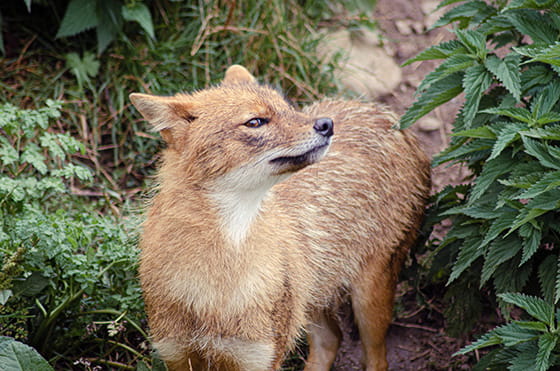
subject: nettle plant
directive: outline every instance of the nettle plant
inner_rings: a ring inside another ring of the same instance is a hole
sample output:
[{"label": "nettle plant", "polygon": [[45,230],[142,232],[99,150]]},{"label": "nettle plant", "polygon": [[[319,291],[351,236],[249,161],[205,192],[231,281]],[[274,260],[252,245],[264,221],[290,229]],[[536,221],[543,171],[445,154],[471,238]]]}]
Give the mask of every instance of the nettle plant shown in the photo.
[{"label": "nettle plant", "polygon": [[[433,255],[432,271],[448,276],[448,316],[454,330],[469,330],[481,314],[481,292],[490,293],[508,322],[485,335],[478,341],[464,349],[462,353],[493,345],[500,345],[487,355],[479,365],[509,365],[510,369],[545,369],[559,362],[560,276],[560,2],[553,0],[474,1],[463,2],[449,10],[433,27],[440,27],[454,23],[454,39],[429,48],[407,62],[441,59],[442,63],[424,79],[418,89],[418,98],[402,118],[401,125],[406,127],[438,106],[464,92],[464,103],[454,122],[451,144],[434,159],[434,165],[461,164],[470,170],[473,177],[464,184],[447,187],[435,196],[432,216],[436,222],[446,219],[452,220],[452,226],[443,241],[432,241]],[[523,309],[523,320],[512,320],[510,313],[514,305]],[[440,7],[460,2],[455,0],[441,2]]]},{"label": "nettle plant", "polygon": [[[143,314],[143,307],[135,275],[136,257],[135,242],[126,226],[111,216],[98,215],[91,203],[71,194],[68,187],[74,182],[89,182],[93,177],[87,167],[73,162],[72,155],[84,149],[83,145],[69,134],[57,132],[51,125],[60,115],[61,102],[47,101],[46,107],[33,110],[24,110],[8,104],[0,107],[0,360],[15,365],[30,349],[14,341],[18,340],[27,343],[49,358],[55,356],[52,362],[65,368],[77,358],[87,357],[94,347],[101,354],[110,354],[124,342],[139,344],[148,338],[138,323]],[[129,349],[121,360],[143,358],[142,354],[126,345]],[[121,328],[117,333],[111,333],[111,326]]]}]

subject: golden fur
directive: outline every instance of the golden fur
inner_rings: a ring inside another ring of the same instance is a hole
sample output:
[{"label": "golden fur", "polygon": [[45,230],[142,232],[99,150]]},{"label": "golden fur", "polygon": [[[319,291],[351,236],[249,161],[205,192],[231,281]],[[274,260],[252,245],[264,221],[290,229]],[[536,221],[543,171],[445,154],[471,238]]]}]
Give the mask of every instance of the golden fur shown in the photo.
[{"label": "golden fur", "polygon": [[[231,66],[221,86],[166,98],[132,93],[131,101],[168,143],[159,172],[159,191],[149,207],[141,239],[140,277],[154,344],[171,370],[275,370],[280,367],[284,356],[305,327],[311,345],[306,370],[329,370],[341,338],[331,312],[341,296],[350,294],[364,349],[366,370],[387,369],[385,335],[391,319],[394,290],[401,264],[417,235],[429,189],[429,163],[410,132],[392,129],[396,116],[375,105],[328,99],[298,111],[273,89],[258,84],[242,66]],[[320,118],[332,118],[335,134],[331,137],[315,128]]]}]

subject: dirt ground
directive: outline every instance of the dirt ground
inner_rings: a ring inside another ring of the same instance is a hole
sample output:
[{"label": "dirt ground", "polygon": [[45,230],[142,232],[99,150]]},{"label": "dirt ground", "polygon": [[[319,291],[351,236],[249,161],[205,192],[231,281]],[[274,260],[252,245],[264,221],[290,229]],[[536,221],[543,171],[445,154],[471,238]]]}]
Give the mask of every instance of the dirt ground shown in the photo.
[{"label": "dirt ground", "polygon": [[[443,316],[435,304],[428,308],[417,303],[414,293],[401,286],[395,317],[387,338],[388,357],[391,370],[458,370],[470,368],[465,357],[455,357],[451,355],[465,345],[465,340],[456,339],[446,336],[443,330]],[[438,19],[439,15],[432,12],[440,1],[424,0],[378,0],[374,14],[384,38],[384,47],[387,52],[399,65],[428,47],[450,38],[450,32],[444,29],[428,31],[429,27]],[[443,150],[448,142],[452,123],[461,101],[452,101],[438,109],[413,126],[426,152],[431,156]],[[426,74],[434,69],[438,62],[428,61],[413,64],[402,68],[402,80],[390,93],[375,99],[390,107],[400,115],[413,103],[416,88]],[[334,370],[359,370],[362,352],[356,331],[350,318],[341,321],[346,324],[343,343],[335,364]],[[433,170],[432,179],[434,192],[440,189],[446,184],[460,182],[464,175],[462,169],[441,167]]]}]

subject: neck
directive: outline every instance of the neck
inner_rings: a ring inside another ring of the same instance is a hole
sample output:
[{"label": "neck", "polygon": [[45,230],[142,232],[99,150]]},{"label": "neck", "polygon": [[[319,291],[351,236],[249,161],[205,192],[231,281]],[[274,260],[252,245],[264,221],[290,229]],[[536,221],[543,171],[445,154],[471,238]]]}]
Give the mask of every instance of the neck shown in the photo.
[{"label": "neck", "polygon": [[246,240],[259,213],[262,202],[266,197],[269,192],[271,187],[280,179],[273,178],[251,188],[235,187],[231,183],[224,180],[220,182],[211,195],[212,200],[214,201],[219,211],[219,220],[221,220],[221,228],[225,238],[231,242],[234,246],[239,246]]}]

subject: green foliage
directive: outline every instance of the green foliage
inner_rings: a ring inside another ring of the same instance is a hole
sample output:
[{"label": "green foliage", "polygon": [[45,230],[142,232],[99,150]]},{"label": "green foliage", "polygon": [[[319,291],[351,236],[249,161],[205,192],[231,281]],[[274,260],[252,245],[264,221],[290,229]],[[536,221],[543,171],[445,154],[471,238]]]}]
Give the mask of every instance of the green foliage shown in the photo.
[{"label": "green foliage", "polygon": [[487,354],[478,365],[478,369],[484,369],[480,366],[492,363],[496,367],[500,366],[512,369],[526,369],[543,371],[560,364],[560,354],[556,348],[560,339],[559,328],[560,311],[555,312],[555,307],[551,303],[539,298],[522,294],[500,294],[499,297],[505,302],[524,309],[532,319],[516,321],[500,326],[485,334],[476,341],[459,351],[458,354],[465,354],[472,351],[490,346],[501,345],[507,347],[507,351],[494,351]]},{"label": "green foliage", "polygon": [[91,87],[91,79],[97,76],[99,69],[100,64],[99,62],[92,53],[86,52],[82,59],[77,53],[73,52],[66,55],[66,63],[68,67],[77,80],[79,88],[82,88],[85,82]]},{"label": "green foliage", "polygon": [[84,150],[83,145],[68,134],[47,132],[50,118],[59,118],[61,103],[47,100],[47,107],[32,111],[25,111],[8,104],[0,107],[0,173],[0,208],[18,204],[21,208],[24,201],[28,204],[31,202],[46,199],[51,195],[65,192],[64,180],[77,180],[86,181],[92,179],[89,170],[66,161],[69,154]]},{"label": "green foliage", "polygon": [[42,371],[52,371],[53,369],[43,357],[32,348],[11,338],[0,336],[0,371],[27,371],[31,370]]},{"label": "green foliage", "polygon": [[[435,197],[434,220],[452,219],[453,225],[443,241],[432,241],[435,256],[432,270],[448,276],[448,298],[454,310],[448,312],[451,332],[470,329],[479,317],[463,313],[480,313],[480,303],[473,303],[471,292],[480,290],[491,294],[490,301],[496,300],[505,318],[509,318],[512,306],[521,307],[538,322],[515,321],[495,329],[461,352],[465,353],[485,346],[501,345],[480,364],[484,367],[502,362],[514,369],[527,368],[546,369],[556,363],[557,325],[553,315],[560,299],[560,217],[560,132],[560,53],[560,4],[556,1],[519,0],[492,2],[473,1],[463,2],[448,11],[434,26],[439,27],[454,23],[456,39],[429,48],[406,63],[434,59],[443,59],[441,65],[428,75],[420,86],[417,100],[402,118],[401,123],[405,128],[436,107],[464,92],[464,103],[455,121],[450,145],[434,159],[434,165],[461,164],[470,170],[473,183],[443,190]],[[522,294],[538,293],[539,287],[542,299]]]},{"label": "green foliage", "polygon": [[145,4],[140,1],[132,1],[125,5],[122,1],[106,0],[70,0],[56,36],[58,38],[73,36],[90,29],[95,28],[96,32],[98,54],[102,53],[107,47],[112,42],[123,32],[123,25],[124,21],[137,22],[148,36],[155,39],[153,23],[149,8]]},{"label": "green foliage", "polygon": [[[155,40],[154,27],[150,10],[147,4],[141,0],[132,0],[128,1],[116,0],[69,0],[65,5],[65,10],[55,38],[69,38],[93,29],[95,32],[98,55],[104,52],[111,43],[125,36],[124,26],[126,22],[137,23],[145,34]],[[32,7],[32,0],[24,0],[26,11],[30,13],[37,10],[39,3]],[[0,31],[0,53],[5,54],[4,42]],[[2,25],[2,16],[0,12],[0,29]],[[53,4],[52,7],[58,7],[58,4]]]},{"label": "green foliage", "polygon": [[[130,235],[131,228],[109,216],[100,216],[90,205],[85,205],[69,192],[69,185],[91,180],[90,169],[73,162],[72,155],[83,150],[83,145],[68,134],[55,132],[51,127],[54,119],[60,118],[61,102],[47,101],[47,107],[34,110],[23,110],[10,105],[0,106],[0,259],[3,263],[0,275],[0,335],[21,339],[49,358],[57,353],[58,363],[64,362],[64,357],[87,352],[86,344],[103,343],[95,346],[108,351],[123,340],[135,338],[138,344],[147,339],[139,323],[143,312],[139,288],[135,276],[136,255],[135,241]],[[14,360],[27,349],[17,342],[0,343],[0,354]],[[111,326],[119,331],[102,334],[99,328]]]}]

